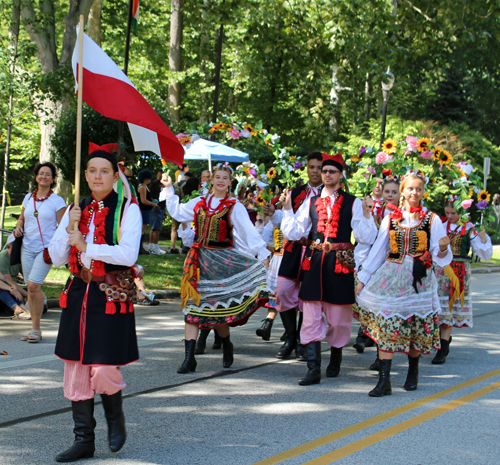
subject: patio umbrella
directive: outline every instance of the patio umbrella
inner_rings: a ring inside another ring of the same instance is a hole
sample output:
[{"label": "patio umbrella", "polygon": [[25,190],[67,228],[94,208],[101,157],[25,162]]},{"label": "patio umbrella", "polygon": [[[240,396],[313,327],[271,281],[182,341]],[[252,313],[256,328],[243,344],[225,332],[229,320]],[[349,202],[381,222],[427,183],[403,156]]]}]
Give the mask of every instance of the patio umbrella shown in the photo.
[{"label": "patio umbrella", "polygon": [[212,161],[240,162],[249,161],[249,157],[248,153],[243,152],[220,143],[203,139],[198,139],[192,143],[189,149],[185,150],[184,160],[207,160],[209,164],[209,169],[211,172],[212,166]]}]

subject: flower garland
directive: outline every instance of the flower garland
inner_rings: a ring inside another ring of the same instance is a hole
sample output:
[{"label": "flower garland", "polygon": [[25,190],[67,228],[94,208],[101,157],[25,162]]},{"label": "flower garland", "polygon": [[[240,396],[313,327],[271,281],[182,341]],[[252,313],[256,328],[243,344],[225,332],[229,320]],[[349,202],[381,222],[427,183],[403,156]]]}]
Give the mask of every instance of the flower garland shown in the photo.
[{"label": "flower garland", "polygon": [[327,206],[331,206],[331,201],[330,197],[322,198],[319,196],[315,203],[316,209],[319,215],[317,229],[318,233],[324,233],[325,241],[329,238],[337,238],[338,224],[340,216],[340,211],[343,201],[343,197],[336,192],[335,195],[335,202],[331,210],[330,219],[328,216]]},{"label": "flower garland", "polygon": [[[105,220],[109,211],[109,207],[104,207],[104,202],[95,200],[83,210],[79,226],[79,230],[83,237],[85,239],[90,230],[90,225],[92,218],[95,212],[94,221],[95,228],[94,235],[94,244],[106,244],[105,237]],[[81,253],[76,246],[72,246],[70,250],[70,256],[68,261],[71,273],[75,274],[79,272],[78,263],[83,267],[85,267],[81,261]],[[90,273],[94,276],[105,276],[106,273],[103,261],[91,259]]]}]

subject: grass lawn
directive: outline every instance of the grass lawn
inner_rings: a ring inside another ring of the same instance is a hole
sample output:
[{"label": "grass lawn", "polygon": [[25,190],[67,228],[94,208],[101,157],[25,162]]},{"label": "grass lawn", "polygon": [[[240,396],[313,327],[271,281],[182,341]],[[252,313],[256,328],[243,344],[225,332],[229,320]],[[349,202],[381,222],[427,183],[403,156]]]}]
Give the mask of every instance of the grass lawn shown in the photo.
[{"label": "grass lawn", "polygon": [[491,259],[485,262],[481,261],[476,263],[472,263],[472,267],[475,268],[481,267],[494,265],[496,266],[500,266],[500,249],[493,249],[493,255]]}]

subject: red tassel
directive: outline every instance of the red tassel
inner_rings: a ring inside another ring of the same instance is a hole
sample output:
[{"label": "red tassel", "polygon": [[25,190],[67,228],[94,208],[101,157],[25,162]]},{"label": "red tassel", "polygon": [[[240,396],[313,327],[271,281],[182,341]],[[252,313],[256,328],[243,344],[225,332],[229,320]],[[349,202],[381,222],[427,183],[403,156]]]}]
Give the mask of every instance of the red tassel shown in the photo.
[{"label": "red tassel", "polygon": [[112,315],[116,314],[116,307],[114,302],[108,300],[106,304],[106,308],[105,313],[108,314]]},{"label": "red tassel", "polygon": [[59,306],[62,308],[67,308],[67,295],[64,290],[60,295]]},{"label": "red tassel", "polygon": [[286,247],[285,245],[285,249],[289,252],[292,252],[293,250],[293,242],[287,242]]},{"label": "red tassel", "polygon": [[129,301],[128,304],[128,311],[129,313],[133,313],[134,311],[134,307],[132,301]]},{"label": "red tassel", "polygon": [[120,302],[120,313],[122,314],[126,314],[127,312],[127,304],[124,302]]},{"label": "red tassel", "polygon": [[137,274],[135,269],[133,266],[131,268],[130,266],[131,276],[134,280],[135,279],[137,278]]},{"label": "red tassel", "polygon": [[306,258],[305,258],[302,264],[302,269],[305,271],[309,271],[310,269],[310,259]]},{"label": "red tassel", "polygon": [[338,261],[335,266],[335,268],[334,272],[337,273],[342,273],[342,266]]},{"label": "red tassel", "polygon": [[92,275],[95,276],[105,276],[106,274],[106,272],[103,261],[95,260],[93,264]]}]

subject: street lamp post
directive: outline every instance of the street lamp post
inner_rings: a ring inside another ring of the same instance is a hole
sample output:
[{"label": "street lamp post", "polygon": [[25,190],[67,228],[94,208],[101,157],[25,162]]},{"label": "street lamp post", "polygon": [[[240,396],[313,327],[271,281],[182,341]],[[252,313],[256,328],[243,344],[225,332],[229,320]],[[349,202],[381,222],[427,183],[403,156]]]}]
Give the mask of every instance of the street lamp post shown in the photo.
[{"label": "street lamp post", "polygon": [[382,146],[385,138],[385,128],[386,124],[387,108],[390,92],[394,84],[395,78],[393,74],[390,70],[389,66],[387,70],[384,74],[384,79],[382,83],[383,97],[383,107],[382,118],[381,135],[380,146]]}]

